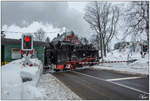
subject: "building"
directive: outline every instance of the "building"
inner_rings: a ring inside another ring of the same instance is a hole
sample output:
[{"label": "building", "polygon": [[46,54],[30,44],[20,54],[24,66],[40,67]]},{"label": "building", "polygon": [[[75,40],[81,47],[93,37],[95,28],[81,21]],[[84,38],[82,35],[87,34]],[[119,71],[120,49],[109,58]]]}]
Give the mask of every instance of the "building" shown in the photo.
[{"label": "building", "polygon": [[71,44],[80,44],[80,42],[78,38],[74,33],[75,32],[71,31],[69,32],[65,32],[60,35],[58,33],[57,37],[56,37],[51,41],[56,42],[61,41],[73,43]]},{"label": "building", "polygon": [[71,34],[66,36],[63,41],[67,41],[72,43],[75,44],[80,44],[80,43],[78,39],[74,34],[75,33],[71,33]]},{"label": "building", "polygon": [[114,49],[120,49],[129,48],[130,44],[130,42],[119,42],[114,45]]},{"label": "building", "polygon": [[[14,39],[1,38],[1,59],[2,65],[12,61],[18,59],[22,58],[20,51],[21,51],[21,38],[20,40]],[[45,44],[44,42],[34,41],[33,40],[33,44],[34,54],[33,53],[32,58],[36,58],[36,57],[41,60],[44,65],[44,52]]]},{"label": "building", "polygon": [[124,42],[119,42],[114,45],[114,49],[123,49],[128,48],[132,49],[133,52],[148,51],[148,42],[145,40],[141,40],[143,41],[138,41]]}]

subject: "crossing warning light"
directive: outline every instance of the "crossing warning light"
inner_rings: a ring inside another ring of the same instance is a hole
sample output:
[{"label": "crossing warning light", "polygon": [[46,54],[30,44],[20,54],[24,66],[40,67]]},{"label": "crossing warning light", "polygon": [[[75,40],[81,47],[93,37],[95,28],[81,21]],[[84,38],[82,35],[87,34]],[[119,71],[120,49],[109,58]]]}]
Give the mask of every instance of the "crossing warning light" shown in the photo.
[{"label": "crossing warning light", "polygon": [[33,50],[33,39],[32,35],[23,35],[22,38],[22,50],[29,51]]},{"label": "crossing warning light", "polygon": [[25,39],[26,42],[29,42],[31,40],[29,36],[26,36]]}]

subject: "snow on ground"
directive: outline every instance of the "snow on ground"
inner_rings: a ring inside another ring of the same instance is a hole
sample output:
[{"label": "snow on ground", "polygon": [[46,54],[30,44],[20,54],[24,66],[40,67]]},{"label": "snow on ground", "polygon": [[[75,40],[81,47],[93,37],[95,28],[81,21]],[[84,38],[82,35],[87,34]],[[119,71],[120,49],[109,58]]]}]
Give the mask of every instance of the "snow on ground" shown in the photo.
[{"label": "snow on ground", "polygon": [[[31,60],[34,65],[32,67],[26,66],[25,68],[22,64],[24,59],[20,59],[12,62],[1,67],[2,71],[2,99],[5,100],[22,100],[20,99],[26,100],[45,99],[61,99],[65,100],[70,99],[80,99],[79,97],[68,88],[55,78],[55,77],[50,74],[41,75],[42,73],[42,64],[40,60],[36,59],[31,59]],[[28,78],[33,79],[24,83],[22,78]]]},{"label": "snow on ground", "polygon": [[22,85],[21,81],[22,83],[22,81],[20,77],[20,70],[19,65],[13,64],[9,65],[9,64],[4,65],[6,66],[2,66],[2,73],[1,71],[2,75],[2,99],[8,100],[9,99],[21,99],[21,89],[20,89]]},{"label": "snow on ground", "polygon": [[51,100],[55,100],[53,99],[58,100],[80,100],[81,98],[79,97],[68,88],[55,78],[53,75],[49,74],[43,74],[40,79],[38,86],[39,89],[42,89],[41,92],[43,96],[44,97],[39,98],[40,100],[44,100],[46,99]]},{"label": "snow on ground", "polygon": [[[6,100],[13,99],[11,100],[28,99],[34,99],[36,97],[41,95],[39,91],[36,89],[36,85],[39,79],[42,68],[42,64],[40,60],[36,59],[31,59],[31,60],[34,64],[35,65],[31,67],[27,66],[25,68],[22,64],[23,59],[19,59],[3,66],[2,66],[1,70],[2,69],[2,99]],[[32,81],[26,82],[23,83],[22,78],[23,76],[23,78],[27,77],[32,79]]]},{"label": "snow on ground", "polygon": [[128,73],[137,74],[147,74],[145,75],[149,74],[149,54],[145,54],[147,55],[143,58],[141,57],[140,52],[135,52],[131,53],[130,50],[131,49],[125,49],[121,51],[117,50],[115,50],[109,53],[108,53],[106,58],[103,59],[106,61],[125,61],[133,59],[137,59],[138,60],[132,63],[126,63],[128,62],[122,63],[105,63],[94,66],[91,68],[100,69],[114,70]]}]

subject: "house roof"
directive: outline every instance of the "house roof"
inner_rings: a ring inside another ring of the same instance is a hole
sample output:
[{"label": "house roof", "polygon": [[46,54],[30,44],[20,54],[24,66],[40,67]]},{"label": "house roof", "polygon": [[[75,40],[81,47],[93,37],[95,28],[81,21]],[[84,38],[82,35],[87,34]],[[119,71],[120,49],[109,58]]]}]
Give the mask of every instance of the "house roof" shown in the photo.
[{"label": "house roof", "polygon": [[[73,31],[69,31],[71,32],[65,32],[60,35],[56,37],[52,40],[53,43],[57,43],[59,41],[66,41],[66,39],[72,39],[78,42],[79,43],[80,43],[77,36],[75,35]],[[72,43],[72,42],[71,41],[71,43]]]},{"label": "house roof", "polygon": [[[5,38],[1,38],[1,45],[10,44],[21,45],[21,39],[15,39]],[[47,44],[44,42],[37,41],[33,41],[33,45],[36,46],[42,46],[40,45],[44,46]]]}]

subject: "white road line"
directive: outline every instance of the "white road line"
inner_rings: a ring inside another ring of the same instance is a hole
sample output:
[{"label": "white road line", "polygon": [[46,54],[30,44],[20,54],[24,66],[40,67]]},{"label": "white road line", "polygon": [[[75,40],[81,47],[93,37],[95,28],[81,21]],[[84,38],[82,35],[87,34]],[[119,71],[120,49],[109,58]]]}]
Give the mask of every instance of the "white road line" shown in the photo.
[{"label": "white road line", "polygon": [[130,89],[141,93],[148,94],[150,94],[146,92],[132,87],[129,87],[129,86],[117,83],[115,82],[109,81],[107,81],[112,83],[118,85],[122,87]]},{"label": "white road line", "polygon": [[101,80],[111,83],[118,85],[122,87],[127,88],[131,90],[135,91],[146,94],[150,94],[146,92],[138,89],[134,88],[121,84],[110,81],[108,81],[104,79],[98,78],[94,76],[89,75],[82,73],[73,71],[73,72],[86,76],[97,79],[97,80]]},{"label": "white road line", "polygon": [[143,78],[141,77],[128,77],[124,78],[120,78],[110,79],[105,80],[107,81],[116,81],[127,80],[134,79]]},{"label": "white road line", "polygon": [[100,80],[104,80],[105,82],[105,79],[98,78],[94,76],[89,75],[82,73],[74,71],[71,71],[85,76],[86,76]]}]

